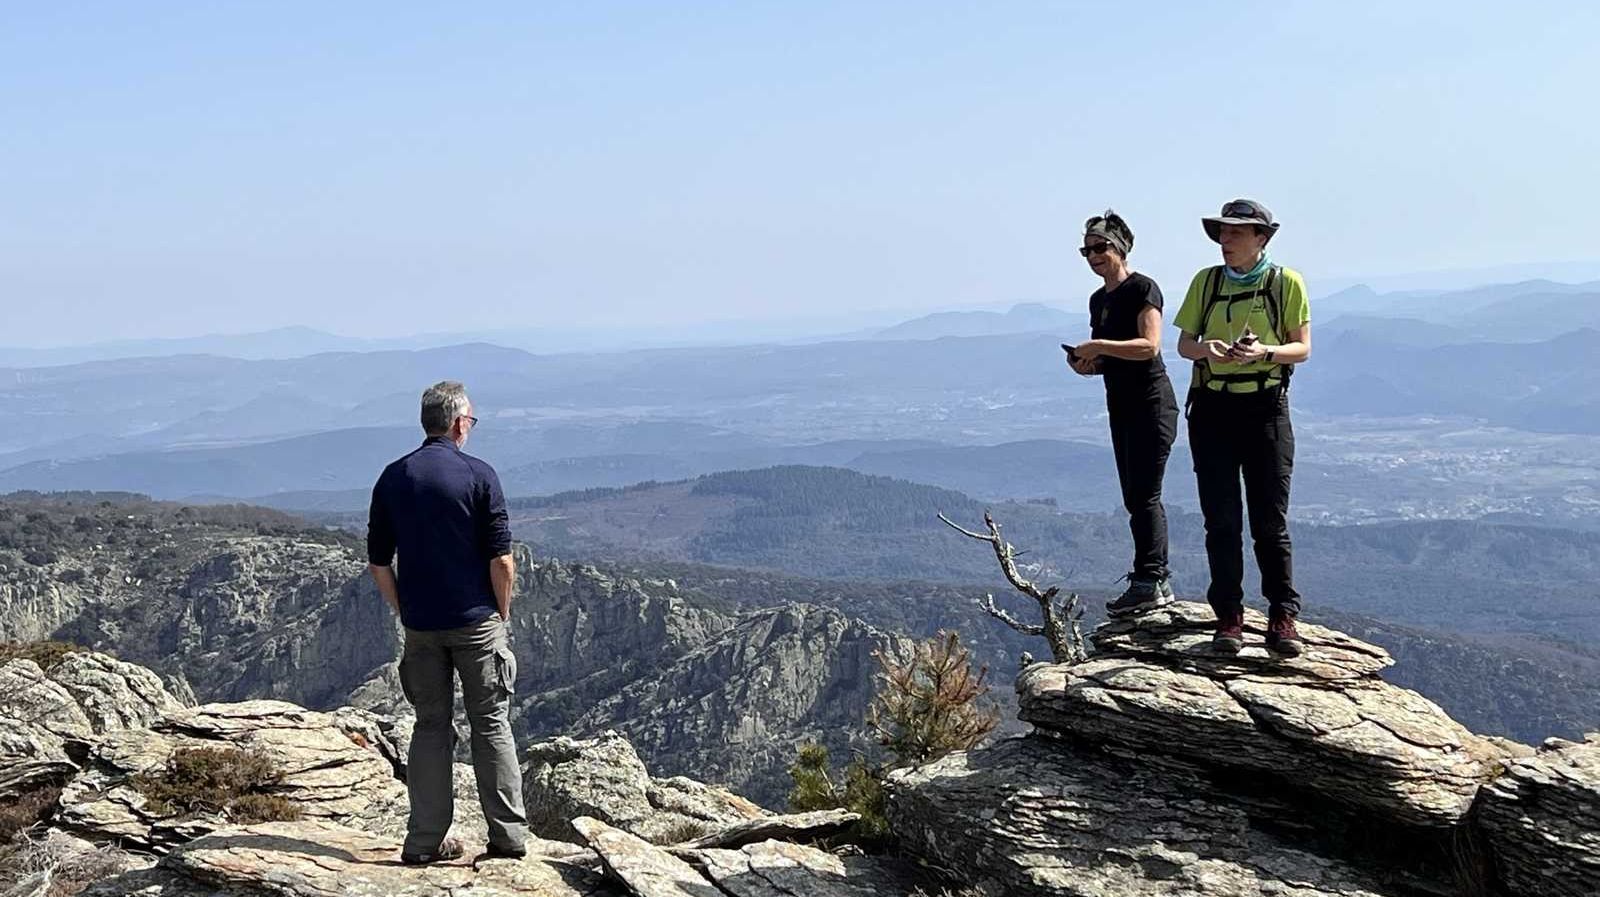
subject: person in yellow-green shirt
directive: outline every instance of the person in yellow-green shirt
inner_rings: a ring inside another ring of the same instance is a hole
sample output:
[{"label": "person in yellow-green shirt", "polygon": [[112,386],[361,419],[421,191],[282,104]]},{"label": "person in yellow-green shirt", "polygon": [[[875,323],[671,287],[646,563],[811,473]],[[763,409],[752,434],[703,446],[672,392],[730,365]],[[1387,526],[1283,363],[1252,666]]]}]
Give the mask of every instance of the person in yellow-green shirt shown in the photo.
[{"label": "person in yellow-green shirt", "polygon": [[1231,655],[1243,649],[1243,520],[1246,507],[1264,595],[1270,605],[1266,649],[1280,656],[1298,656],[1304,649],[1296,628],[1301,599],[1293,584],[1291,543],[1287,521],[1295,445],[1288,402],[1288,386],[1294,367],[1307,361],[1312,350],[1309,305],[1302,275],[1272,262],[1266,247],[1280,226],[1262,203],[1240,198],[1224,205],[1219,215],[1202,219],[1206,234],[1220,246],[1224,264],[1197,272],[1173,323],[1181,330],[1178,354],[1194,362],[1187,408],[1189,438],[1204,522],[1211,581],[1206,595],[1218,619],[1212,650]]}]

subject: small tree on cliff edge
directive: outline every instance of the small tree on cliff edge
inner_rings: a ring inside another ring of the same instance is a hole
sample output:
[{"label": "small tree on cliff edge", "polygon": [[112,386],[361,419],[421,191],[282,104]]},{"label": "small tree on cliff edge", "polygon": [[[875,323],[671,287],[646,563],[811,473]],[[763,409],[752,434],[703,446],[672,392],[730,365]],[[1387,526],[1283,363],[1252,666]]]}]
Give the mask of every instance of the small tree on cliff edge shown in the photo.
[{"label": "small tree on cliff edge", "polygon": [[[910,658],[904,661],[878,653],[877,692],[868,711],[867,722],[892,757],[894,767],[924,763],[954,751],[970,749],[984,739],[998,724],[1000,714],[991,706],[980,706],[979,699],[987,692],[986,669],[973,670],[970,655],[955,632],[939,632],[934,638],[916,645]],[[789,772],[794,784],[788,796],[790,809],[796,812],[842,808],[861,814],[854,836],[867,845],[882,845],[888,840],[887,799],[883,784],[883,770],[859,756],[844,768],[841,782],[831,776],[827,748],[818,744],[803,745]]]},{"label": "small tree on cliff edge", "polygon": [[868,712],[867,722],[899,766],[923,764],[952,752],[971,749],[991,733],[999,722],[999,711],[978,701],[988,690],[985,667],[974,670],[969,650],[961,643],[959,633],[940,631],[933,639],[917,644],[909,661],[901,662],[876,651],[879,687]]}]

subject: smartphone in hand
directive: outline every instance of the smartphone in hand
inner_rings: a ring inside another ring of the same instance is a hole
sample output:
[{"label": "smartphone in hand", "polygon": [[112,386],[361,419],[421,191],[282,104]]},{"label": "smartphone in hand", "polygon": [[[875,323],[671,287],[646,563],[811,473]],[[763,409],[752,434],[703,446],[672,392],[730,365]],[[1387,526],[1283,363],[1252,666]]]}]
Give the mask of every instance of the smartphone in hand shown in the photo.
[{"label": "smartphone in hand", "polygon": [[1076,347],[1062,342],[1061,347],[1067,354],[1069,361],[1076,363],[1078,360],[1076,353]]}]

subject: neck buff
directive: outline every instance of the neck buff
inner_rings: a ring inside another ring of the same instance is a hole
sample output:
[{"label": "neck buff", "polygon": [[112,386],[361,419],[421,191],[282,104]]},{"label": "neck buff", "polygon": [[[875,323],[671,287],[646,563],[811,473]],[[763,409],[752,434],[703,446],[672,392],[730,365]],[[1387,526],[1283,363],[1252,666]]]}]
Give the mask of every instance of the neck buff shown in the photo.
[{"label": "neck buff", "polygon": [[1248,285],[1252,285],[1260,281],[1264,274],[1271,265],[1269,254],[1264,249],[1258,261],[1249,271],[1239,272],[1229,266],[1224,265],[1224,275],[1230,282]]}]

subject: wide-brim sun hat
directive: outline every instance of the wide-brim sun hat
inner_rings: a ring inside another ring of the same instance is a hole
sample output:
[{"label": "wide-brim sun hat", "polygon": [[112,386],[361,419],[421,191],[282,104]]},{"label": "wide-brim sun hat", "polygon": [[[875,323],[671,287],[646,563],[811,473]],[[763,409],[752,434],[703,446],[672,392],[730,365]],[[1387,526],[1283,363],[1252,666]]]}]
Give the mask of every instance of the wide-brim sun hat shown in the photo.
[{"label": "wide-brim sun hat", "polygon": [[1214,242],[1220,242],[1221,227],[1225,224],[1247,225],[1265,229],[1270,235],[1275,234],[1280,225],[1274,220],[1270,210],[1257,201],[1242,198],[1230,201],[1222,206],[1219,215],[1202,218],[1203,226],[1208,237]]}]

